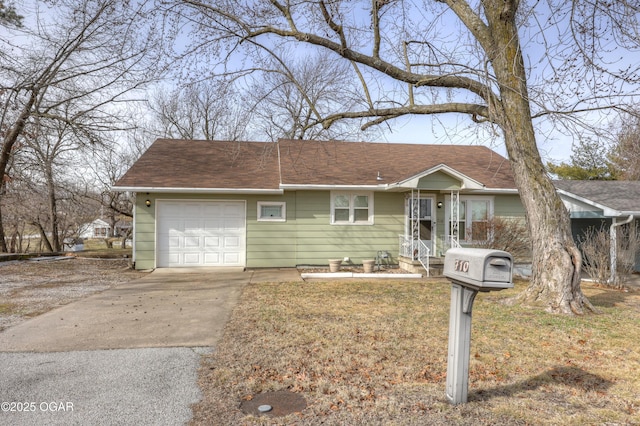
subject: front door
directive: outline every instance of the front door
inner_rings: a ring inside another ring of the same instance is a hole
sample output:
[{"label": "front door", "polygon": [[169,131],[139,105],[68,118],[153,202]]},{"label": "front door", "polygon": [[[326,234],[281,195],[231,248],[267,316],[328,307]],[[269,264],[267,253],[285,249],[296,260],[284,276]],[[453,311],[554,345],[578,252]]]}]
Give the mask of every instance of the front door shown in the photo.
[{"label": "front door", "polygon": [[406,216],[406,235],[422,241],[429,249],[433,254],[434,250],[433,244],[436,233],[436,224],[434,208],[434,196],[421,196],[418,198],[408,198],[405,206]]}]

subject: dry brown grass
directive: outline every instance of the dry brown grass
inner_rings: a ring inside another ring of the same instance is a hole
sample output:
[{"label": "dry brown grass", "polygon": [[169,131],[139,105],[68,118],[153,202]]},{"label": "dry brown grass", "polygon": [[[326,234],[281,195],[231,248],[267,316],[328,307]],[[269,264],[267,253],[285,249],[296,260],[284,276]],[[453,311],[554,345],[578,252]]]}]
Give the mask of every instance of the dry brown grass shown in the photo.
[{"label": "dry brown grass", "polygon": [[64,260],[57,260],[0,262],[0,331],[16,325],[25,320],[87,296],[107,289],[119,284],[141,277],[143,273],[129,268],[127,259],[91,259],[70,257]]},{"label": "dry brown grass", "polygon": [[[200,373],[203,400],[194,407],[194,424],[247,425],[259,424],[392,425],[457,424],[546,424],[552,425],[619,424],[640,424],[640,292],[626,292],[585,286],[584,291],[603,314],[581,317],[552,316],[541,310],[507,306],[499,302],[520,290],[524,284],[519,283],[514,290],[479,295],[474,304],[468,403],[452,407],[445,397],[446,364],[450,291],[447,281],[332,281],[323,282],[256,284],[247,287],[214,354],[204,359]],[[302,412],[278,418],[246,415],[239,410],[240,401],[261,392],[286,389],[301,394],[309,405]]]}]

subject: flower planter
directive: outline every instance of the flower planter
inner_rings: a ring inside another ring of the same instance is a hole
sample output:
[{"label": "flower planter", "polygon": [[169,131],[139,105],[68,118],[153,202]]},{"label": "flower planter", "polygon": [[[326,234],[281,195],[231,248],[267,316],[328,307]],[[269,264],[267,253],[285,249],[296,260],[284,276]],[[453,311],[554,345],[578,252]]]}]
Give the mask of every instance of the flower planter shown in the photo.
[{"label": "flower planter", "polygon": [[364,273],[373,273],[374,268],[375,264],[375,260],[363,260],[363,265]]},{"label": "flower planter", "polygon": [[330,272],[338,272],[342,263],[342,259],[329,259],[329,264]]}]

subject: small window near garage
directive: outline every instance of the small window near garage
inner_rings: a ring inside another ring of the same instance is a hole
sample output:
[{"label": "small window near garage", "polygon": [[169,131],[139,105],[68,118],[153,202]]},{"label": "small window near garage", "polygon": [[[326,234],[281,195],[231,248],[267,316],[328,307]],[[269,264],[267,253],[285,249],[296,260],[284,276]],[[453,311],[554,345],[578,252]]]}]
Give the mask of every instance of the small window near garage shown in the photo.
[{"label": "small window near garage", "polygon": [[257,205],[258,221],[273,221],[282,222],[286,221],[286,202],[258,202]]},{"label": "small window near garage", "polygon": [[373,193],[368,193],[331,192],[331,224],[373,224]]}]

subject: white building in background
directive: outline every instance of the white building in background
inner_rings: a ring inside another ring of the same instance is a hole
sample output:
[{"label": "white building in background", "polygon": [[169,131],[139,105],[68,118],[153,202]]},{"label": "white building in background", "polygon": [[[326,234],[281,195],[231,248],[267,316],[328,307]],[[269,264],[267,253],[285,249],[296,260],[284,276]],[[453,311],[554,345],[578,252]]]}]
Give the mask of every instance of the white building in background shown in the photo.
[{"label": "white building in background", "polygon": [[94,221],[81,225],[79,235],[79,237],[83,239],[102,238],[108,238],[111,234],[111,226],[105,221],[101,219],[95,219]]}]

